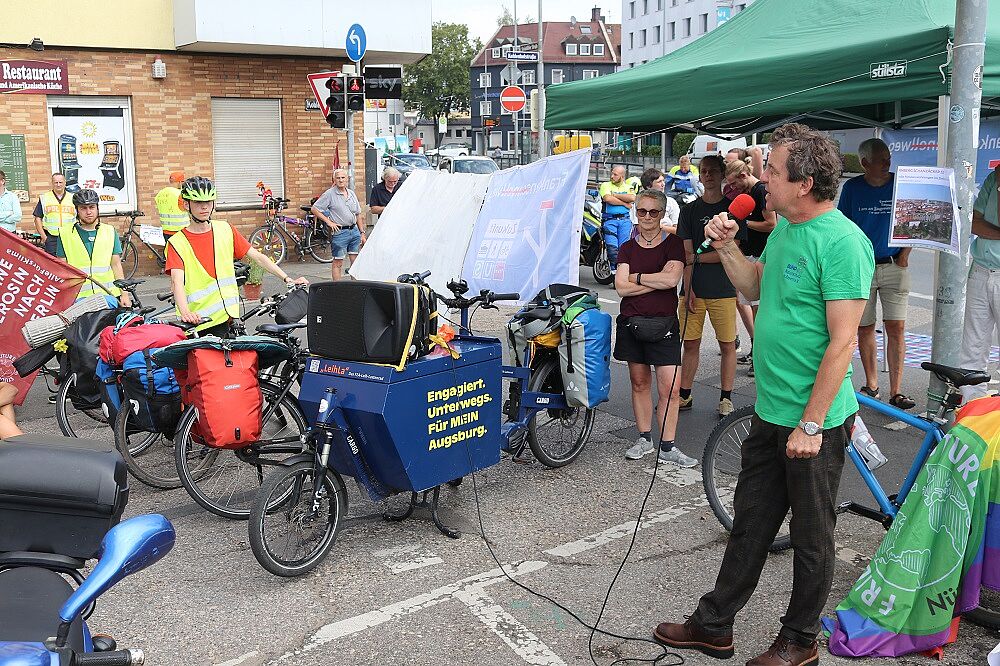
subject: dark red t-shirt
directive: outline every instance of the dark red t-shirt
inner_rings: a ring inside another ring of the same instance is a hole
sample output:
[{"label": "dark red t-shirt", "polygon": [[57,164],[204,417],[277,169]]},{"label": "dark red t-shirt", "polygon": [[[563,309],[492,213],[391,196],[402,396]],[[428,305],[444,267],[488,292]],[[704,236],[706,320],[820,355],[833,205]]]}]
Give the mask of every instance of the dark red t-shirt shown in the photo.
[{"label": "dark red t-shirt", "polygon": [[[665,240],[653,248],[643,248],[634,240],[629,240],[620,247],[618,257],[618,265],[627,264],[630,275],[637,273],[660,273],[669,260],[678,261],[683,264],[686,258],[683,243],[676,235],[666,234]],[[622,297],[620,312],[622,316],[676,316],[678,307],[677,287],[666,290],[657,290],[643,295]]]}]

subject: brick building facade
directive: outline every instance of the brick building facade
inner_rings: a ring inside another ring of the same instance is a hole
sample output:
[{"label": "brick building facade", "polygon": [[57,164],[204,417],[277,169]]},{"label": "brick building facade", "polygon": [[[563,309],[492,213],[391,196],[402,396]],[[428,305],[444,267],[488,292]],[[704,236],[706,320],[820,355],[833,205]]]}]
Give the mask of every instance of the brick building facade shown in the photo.
[{"label": "brick building facade", "polygon": [[[347,140],[344,131],[331,129],[318,112],[305,110],[304,100],[312,95],[305,80],[307,73],[339,68],[342,63],[328,58],[134,52],[105,50],[45,48],[44,60],[68,61],[69,95],[83,97],[97,96],[124,97],[130,99],[137,207],[155,220],[154,194],[165,185],[170,171],[181,169],[188,175],[215,176],[212,115],[212,98],[280,100],[281,140],[283,148],[283,194],[292,200],[293,211],[329,187],[333,156],[339,141],[340,163],[347,164]],[[59,97],[41,94],[7,94],[0,97],[0,133],[25,135],[30,201],[21,205],[24,215],[21,229],[33,229],[31,212],[40,194],[50,188],[50,176],[54,169],[50,138],[49,99]],[[252,205],[222,206],[216,216],[232,223],[246,236],[263,221],[263,211]],[[359,199],[364,202],[364,147],[360,137],[355,146],[355,178]],[[0,47],[0,60],[30,58],[25,48]],[[163,60],[168,73],[165,79],[154,79],[150,73],[155,56]],[[140,268],[156,268],[151,256],[145,256]],[[356,128],[361,126],[361,114],[356,114]],[[120,227],[125,218],[116,218]],[[277,183],[267,183],[278,191]]]}]

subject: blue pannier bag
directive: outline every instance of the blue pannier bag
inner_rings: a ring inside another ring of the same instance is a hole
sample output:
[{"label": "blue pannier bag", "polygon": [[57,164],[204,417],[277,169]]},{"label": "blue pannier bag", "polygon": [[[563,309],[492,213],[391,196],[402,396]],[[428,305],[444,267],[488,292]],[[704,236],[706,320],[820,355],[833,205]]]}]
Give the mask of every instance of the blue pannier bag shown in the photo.
[{"label": "blue pannier bag", "polygon": [[595,298],[587,297],[572,301],[562,318],[563,330],[562,339],[559,345],[560,369],[563,382],[563,392],[570,407],[593,408],[609,399],[611,384],[611,315],[601,311]]},{"label": "blue pannier bag", "polygon": [[117,378],[110,365],[98,357],[95,374],[100,384],[100,391],[102,407],[109,424],[113,427],[117,419],[122,404],[122,391]]},{"label": "blue pannier bag", "polygon": [[130,413],[129,424],[133,429],[149,432],[157,432],[172,438],[181,413],[180,387],[171,368],[158,366],[151,355],[160,349],[153,348],[134,352],[128,355],[123,364],[123,375],[121,383]]}]

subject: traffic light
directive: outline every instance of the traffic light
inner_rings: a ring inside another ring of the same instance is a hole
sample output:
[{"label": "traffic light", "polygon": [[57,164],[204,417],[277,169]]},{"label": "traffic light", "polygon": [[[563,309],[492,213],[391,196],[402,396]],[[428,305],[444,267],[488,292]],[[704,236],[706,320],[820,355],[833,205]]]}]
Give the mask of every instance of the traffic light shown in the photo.
[{"label": "traffic light", "polygon": [[332,128],[342,129],[346,128],[345,95],[345,81],[343,76],[336,76],[326,80],[326,86],[331,93],[326,100],[326,104],[328,111],[326,118],[327,121]]},{"label": "traffic light", "polygon": [[349,77],[347,81],[347,108],[351,111],[361,111],[364,109],[365,89],[364,77]]}]

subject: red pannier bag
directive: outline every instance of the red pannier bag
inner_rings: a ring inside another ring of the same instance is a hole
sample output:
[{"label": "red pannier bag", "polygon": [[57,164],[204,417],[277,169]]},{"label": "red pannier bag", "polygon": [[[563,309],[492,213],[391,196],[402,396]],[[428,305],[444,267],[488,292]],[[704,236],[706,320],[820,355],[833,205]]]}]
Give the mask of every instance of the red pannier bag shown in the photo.
[{"label": "red pannier bag", "polygon": [[137,317],[116,331],[114,326],[108,326],[101,331],[99,345],[99,357],[113,367],[120,368],[126,359],[131,353],[148,349],[165,347],[173,343],[186,339],[185,332],[179,327],[167,324],[145,324],[141,317]]},{"label": "red pannier bag", "polygon": [[188,364],[187,371],[178,375],[184,404],[198,409],[197,434],[207,446],[234,449],[242,448],[259,440],[262,429],[263,400],[258,381],[258,363],[257,352],[252,350],[224,350],[205,348],[191,350],[187,355]]}]

